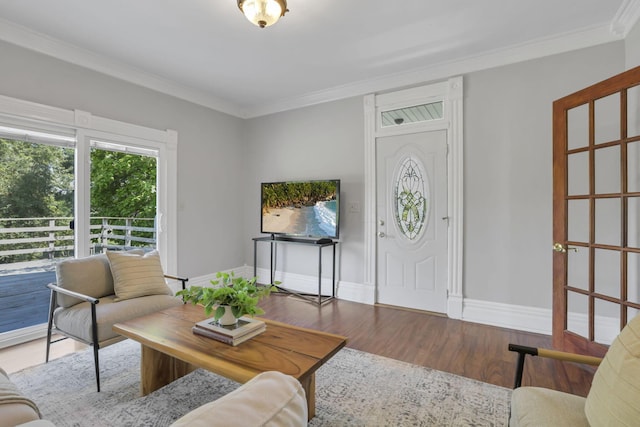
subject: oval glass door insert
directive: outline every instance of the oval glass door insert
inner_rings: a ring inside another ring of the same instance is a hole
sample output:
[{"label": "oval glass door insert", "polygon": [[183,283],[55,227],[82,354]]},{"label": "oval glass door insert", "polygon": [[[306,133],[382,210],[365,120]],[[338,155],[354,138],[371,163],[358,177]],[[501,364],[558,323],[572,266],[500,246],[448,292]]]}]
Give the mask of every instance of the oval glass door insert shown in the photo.
[{"label": "oval glass door insert", "polygon": [[403,235],[410,240],[416,240],[423,234],[426,227],[428,200],[428,188],[425,171],[422,163],[411,154],[401,160],[394,186],[394,214],[397,226]]}]

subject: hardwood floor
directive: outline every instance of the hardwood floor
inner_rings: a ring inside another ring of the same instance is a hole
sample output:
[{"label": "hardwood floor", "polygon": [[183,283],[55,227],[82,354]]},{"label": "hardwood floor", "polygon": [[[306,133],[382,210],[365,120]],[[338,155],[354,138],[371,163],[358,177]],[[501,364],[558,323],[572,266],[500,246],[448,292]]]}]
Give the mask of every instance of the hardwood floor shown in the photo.
[{"label": "hardwood floor", "polygon": [[[372,306],[335,299],[321,307],[283,295],[273,295],[260,303],[266,312],[265,317],[305,327],[348,336],[348,347],[510,388],[513,384],[517,355],[507,350],[508,344],[513,343],[535,347],[551,347],[551,336],[518,331],[455,320],[442,316],[384,306]],[[523,384],[550,388],[583,396],[588,393],[594,372],[592,368],[528,356],[525,365]]]},{"label": "hardwood floor", "polygon": [[[334,300],[320,307],[283,294],[275,294],[265,299],[260,305],[267,311],[264,317],[296,325],[348,336],[348,347],[506,387],[512,388],[517,355],[507,350],[509,342],[536,347],[551,347],[551,337],[455,320],[436,315],[384,306],[372,306],[340,300]],[[527,357],[523,384],[550,388],[584,396],[588,393],[593,374],[592,368],[533,357]],[[10,373],[44,361],[45,343],[43,339],[22,345],[0,350],[0,366]],[[74,345],[58,343],[51,346],[55,357],[75,350]]]}]

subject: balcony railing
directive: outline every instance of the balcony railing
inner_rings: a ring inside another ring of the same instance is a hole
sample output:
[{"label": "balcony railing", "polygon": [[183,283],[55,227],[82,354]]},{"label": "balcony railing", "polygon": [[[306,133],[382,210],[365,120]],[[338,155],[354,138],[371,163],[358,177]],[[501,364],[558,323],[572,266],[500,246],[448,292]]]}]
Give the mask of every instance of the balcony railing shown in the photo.
[{"label": "balcony railing", "polygon": [[[62,259],[74,256],[74,235],[72,217],[48,217],[46,218],[0,218],[0,334],[6,332],[47,322],[49,291],[45,284],[55,281],[55,262]],[[102,253],[108,249],[121,250],[136,247],[152,248],[156,246],[156,230],[154,218],[146,218],[92,217],[90,223],[91,253]]]},{"label": "balcony railing", "polygon": [[[25,261],[43,258],[37,254],[44,254],[47,259],[70,256],[73,252],[74,244],[73,219],[69,217],[52,217],[48,218],[0,218],[0,265],[20,261]],[[156,247],[156,234],[155,219],[149,218],[92,217],[90,223],[90,235],[92,251],[96,253],[102,252],[106,249],[124,249],[136,246]]]}]

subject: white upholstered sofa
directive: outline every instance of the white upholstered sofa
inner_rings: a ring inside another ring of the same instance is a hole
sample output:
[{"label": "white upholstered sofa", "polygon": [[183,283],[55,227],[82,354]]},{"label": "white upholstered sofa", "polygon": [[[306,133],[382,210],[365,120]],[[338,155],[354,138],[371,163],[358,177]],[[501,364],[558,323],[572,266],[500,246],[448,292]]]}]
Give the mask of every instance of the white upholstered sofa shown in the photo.
[{"label": "white upholstered sofa", "polygon": [[255,427],[294,427],[307,426],[308,409],[304,390],[299,382],[294,377],[274,371],[269,371],[258,375],[232,392],[214,401],[197,408],[176,421],[171,427],[228,427],[232,426]]},{"label": "white upholstered sofa", "polygon": [[[301,385],[294,377],[273,371],[269,371],[258,375],[229,394],[193,410],[175,422],[171,427],[228,427],[232,426],[255,427],[306,427],[308,414],[305,393]],[[0,427],[55,427],[51,422],[40,419],[40,413],[35,403],[23,395],[11,382],[6,374],[0,368]]]},{"label": "white upholstered sofa", "polygon": [[53,424],[45,420],[41,420],[40,413],[35,403],[23,395],[11,381],[5,371],[0,368],[0,427],[12,427],[16,426],[27,427],[53,427]]}]

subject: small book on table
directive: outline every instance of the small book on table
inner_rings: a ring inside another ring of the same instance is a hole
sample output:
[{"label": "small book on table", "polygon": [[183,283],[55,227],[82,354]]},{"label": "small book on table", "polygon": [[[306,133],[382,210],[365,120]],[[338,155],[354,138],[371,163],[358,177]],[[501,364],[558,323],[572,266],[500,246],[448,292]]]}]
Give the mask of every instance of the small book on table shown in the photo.
[{"label": "small book on table", "polygon": [[221,325],[213,318],[207,319],[195,324],[192,329],[193,333],[201,335],[210,338],[235,346],[245,341],[258,335],[266,330],[266,323],[260,320],[248,317],[240,317],[236,324],[228,325]]}]

